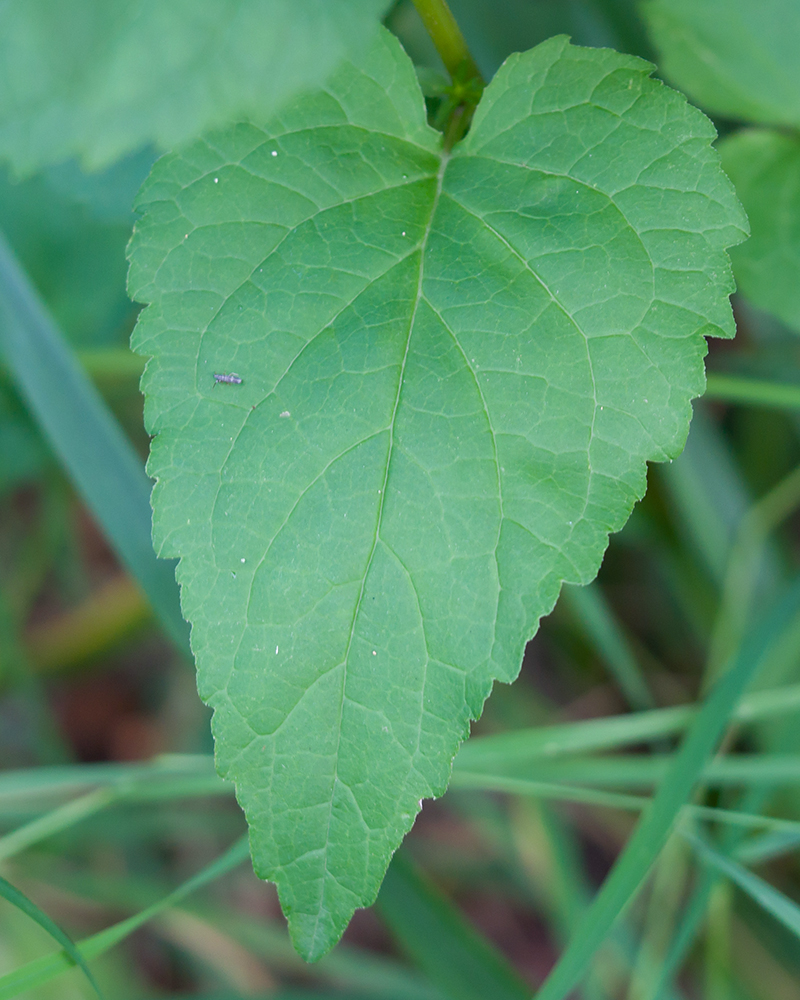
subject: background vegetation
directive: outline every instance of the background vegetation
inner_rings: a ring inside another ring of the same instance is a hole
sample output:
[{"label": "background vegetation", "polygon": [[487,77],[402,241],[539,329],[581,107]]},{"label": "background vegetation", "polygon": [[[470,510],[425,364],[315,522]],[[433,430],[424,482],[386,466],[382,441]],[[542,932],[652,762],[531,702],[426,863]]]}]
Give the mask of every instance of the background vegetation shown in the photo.
[{"label": "background vegetation", "polygon": [[[462,754],[448,795],[427,805],[388,876],[376,908],[358,913],[340,946],[314,966],[304,966],[289,945],[273,889],[253,878],[241,842],[245,823],[229,791],[213,774],[208,713],[197,698],[167,567],[149,585],[166,593],[157,618],[129,573],[143,528],[126,509],[105,510],[104,532],[82,498],[115,452],[113,425],[99,438],[54,405],[47,425],[48,402],[72,398],[71,357],[54,350],[49,371],[6,344],[0,383],[0,857],[0,997],[68,998],[94,995],[92,982],[67,953],[51,956],[61,928],[82,945],[99,989],[107,997],[358,997],[429,1000],[532,996],[569,939],[566,961],[579,975],[595,945],[575,929],[673,758],[679,738],[725,664],[758,666],[757,680],[737,706],[706,700],[703,719],[708,733],[736,712],[723,749],[704,773],[702,795],[675,781],[667,791],[686,802],[681,824],[664,847],[642,893],[634,870],[607,902],[608,920],[620,916],[582,981],[582,997],[790,1000],[800,994],[800,890],[796,848],[800,843],[800,627],[796,591],[800,489],[800,347],[791,290],[765,291],[755,252],[736,261],[748,298],[736,297],[737,341],[711,344],[709,394],[697,404],[689,443],[680,460],[651,469],[648,495],[610,547],[596,585],[566,592],[527,650],[521,677],[513,687],[497,686],[474,733],[496,739]],[[8,311],[16,303],[42,338],[50,335],[26,283],[34,287],[143,461],[147,451],[138,385],[142,362],[126,346],[137,312],[125,294],[125,249],[134,220],[130,206],[156,155],[146,147],[91,175],[71,160],[21,179],[0,174],[0,227],[18,262],[0,246],[0,295]],[[453,0],[452,8],[487,79],[506,55],[564,31],[580,44],[612,47],[659,61],[637,6],[624,0]],[[798,176],[790,165],[755,176],[756,152],[739,135],[724,156],[746,207],[796,204]],[[432,80],[441,63],[410,2],[393,7],[386,21]],[[755,229],[760,254],[800,263],[800,218],[778,214],[774,229]],[[133,498],[145,487],[138,464],[121,462]],[[715,121],[723,137],[739,128],[730,111]],[[780,141],[797,144],[791,123],[781,123]],[[751,117],[769,123],[768,112],[756,107]],[[524,744],[502,734],[526,731]]]}]

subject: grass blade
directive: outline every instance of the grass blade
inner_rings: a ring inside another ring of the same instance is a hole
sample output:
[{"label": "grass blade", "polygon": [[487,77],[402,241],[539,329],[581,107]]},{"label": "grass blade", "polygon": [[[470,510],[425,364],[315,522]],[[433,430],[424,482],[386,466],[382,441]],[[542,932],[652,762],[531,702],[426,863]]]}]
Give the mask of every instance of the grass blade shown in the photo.
[{"label": "grass blade", "polygon": [[[454,764],[454,770],[472,771],[501,768],[512,763],[525,763],[583,751],[613,749],[679,733],[688,727],[699,711],[696,706],[683,706],[529,729],[470,739],[461,747]],[[733,716],[735,721],[749,722],[800,711],[800,683],[779,688],[750,693],[742,699]]]},{"label": "grass blade", "polygon": [[[648,808],[653,801],[653,797],[605,791],[600,789],[479,773],[471,774],[467,772],[458,774],[458,780],[453,782],[455,787],[486,791],[498,791],[546,800],[564,801],[630,811],[640,812]],[[781,834],[781,845],[788,839],[791,844],[800,834],[800,821],[787,820],[755,813],[698,805],[688,803],[682,808],[686,814],[699,819],[747,829],[764,829]]]},{"label": "grass blade", "polygon": [[63,805],[45,815],[34,820],[0,838],[0,861],[12,856],[32,845],[54,834],[70,827],[104,808],[115,798],[113,790],[99,789]]},{"label": "grass blade", "polygon": [[655,703],[626,635],[610,608],[600,587],[595,583],[584,586],[565,585],[562,594],[562,599],[578,621],[609,669],[631,707],[640,710],[652,709]]},{"label": "grass blade", "polygon": [[705,397],[731,403],[742,403],[771,408],[792,409],[800,409],[800,385],[774,382],[718,373],[708,373]]},{"label": "grass blade", "polygon": [[759,836],[751,838],[739,846],[736,851],[736,858],[746,864],[757,864],[796,850],[800,849],[800,829],[793,831],[786,829],[773,829]]},{"label": "grass blade", "polygon": [[727,672],[714,687],[692,724],[680,750],[652,803],[642,818],[590,907],[586,911],[571,940],[537,996],[537,1000],[563,1000],[580,981],[589,967],[595,953],[613,924],[634,898],[669,836],[679,812],[689,800],[705,765],[714,751],[734,713],[736,705],[768,650],[790,621],[800,605],[800,580],[797,580],[765,623],[741,649]]},{"label": "grass blade", "polygon": [[[246,836],[238,841],[218,859],[156,903],[136,914],[80,942],[77,946],[84,961],[101,955],[165,909],[176,904],[193,892],[231,870],[249,858],[249,847]],[[8,1000],[48,982],[63,972],[73,967],[75,963],[66,950],[62,950],[32,961],[0,978],[0,1000]]]},{"label": "grass blade", "polygon": [[188,655],[188,627],[181,614],[172,563],[157,560],[151,542],[150,482],[133,448],[69,348],[13,254],[5,238],[0,233],[0,350],[19,390],[73,482],[124,565],[140,585],[169,636]]},{"label": "grass blade", "polygon": [[[564,760],[536,762],[535,769],[537,780],[600,787],[645,789],[657,785],[664,777],[676,759],[674,754],[647,755],[643,754],[620,754],[592,757],[574,757]],[[703,771],[703,783],[710,787],[763,785],[761,786],[796,785],[800,780],[800,754],[752,754],[738,753],[719,757],[708,762]],[[470,771],[460,768],[453,774],[453,783],[463,785],[469,775],[483,774],[516,778],[531,772],[531,765],[514,764],[489,771],[483,768]]]},{"label": "grass blade", "polygon": [[451,1000],[530,1000],[531,990],[492,946],[465,921],[457,910],[423,878],[403,855],[395,855],[385,877],[377,902],[379,911],[403,950]]},{"label": "grass blade", "polygon": [[719,852],[704,840],[688,831],[682,831],[682,836],[687,840],[704,863],[728,878],[792,932],[796,936],[800,939],[800,906],[758,876],[746,869],[739,863]]},{"label": "grass blade", "polygon": [[18,889],[0,875],[0,894],[10,903],[33,920],[59,944],[72,965],[78,966],[84,974],[98,997],[103,1000],[103,995],[96,981],[83,956],[69,936],[43,911]]},{"label": "grass blade", "polygon": [[209,787],[232,793],[232,786],[217,775],[212,754],[161,754],[149,761],[124,764],[84,764],[22,769],[0,773],[0,811],[18,808],[22,805],[30,807],[40,801],[47,803],[69,797],[99,787],[112,787],[132,795],[141,790],[159,797],[162,786],[171,787],[173,782],[196,779],[209,782]]}]

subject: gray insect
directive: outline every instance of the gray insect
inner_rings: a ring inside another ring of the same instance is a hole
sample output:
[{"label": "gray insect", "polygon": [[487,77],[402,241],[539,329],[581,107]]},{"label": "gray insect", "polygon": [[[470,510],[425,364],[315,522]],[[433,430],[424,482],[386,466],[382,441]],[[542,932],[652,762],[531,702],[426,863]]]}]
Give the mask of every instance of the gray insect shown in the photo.
[{"label": "gray insect", "polygon": [[215,384],[219,383],[232,384],[242,384],[243,380],[242,377],[235,373],[224,374],[214,373]]}]

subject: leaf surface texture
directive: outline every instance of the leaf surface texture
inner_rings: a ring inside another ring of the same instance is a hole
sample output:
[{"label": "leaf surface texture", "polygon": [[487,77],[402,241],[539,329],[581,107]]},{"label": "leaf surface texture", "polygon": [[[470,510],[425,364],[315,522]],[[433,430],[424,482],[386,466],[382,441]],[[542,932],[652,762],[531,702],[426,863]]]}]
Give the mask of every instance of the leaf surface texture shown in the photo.
[{"label": "leaf surface texture", "polygon": [[[645,487],[646,462],[676,456],[687,434],[691,398],[703,392],[704,335],[732,336],[730,268],[724,248],[742,238],[745,220],[712,149],[712,125],[679,95],[649,78],[650,65],[610,51],[575,48],[559,37],[506,62],[486,91],[468,136],[449,157],[428,125],[412,65],[392,37],[383,32],[366,57],[339,70],[326,89],[297,102],[262,128],[240,125],[159,161],[143,191],[131,259],[130,288],[147,307],[134,334],[135,350],[151,356],[145,377],[157,545],[162,555],[178,555],[184,612],[192,623],[201,695],[213,707],[218,769],[235,783],[250,824],[255,870],[277,883],[296,947],[313,960],[335,943],[355,909],[373,902],[390,856],[412,824],[423,798],[443,794],[456,750],[496,680],[514,680],[526,641],[555,602],[562,581],[585,583],[595,575],[610,532],[620,528]],[[214,375],[234,372],[243,383],[215,385]]]}]

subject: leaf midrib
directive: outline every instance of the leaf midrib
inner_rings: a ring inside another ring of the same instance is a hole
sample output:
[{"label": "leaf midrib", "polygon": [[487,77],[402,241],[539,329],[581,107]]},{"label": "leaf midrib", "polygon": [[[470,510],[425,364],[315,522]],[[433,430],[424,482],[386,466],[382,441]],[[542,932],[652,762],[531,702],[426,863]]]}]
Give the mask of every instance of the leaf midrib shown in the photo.
[{"label": "leaf midrib", "polygon": [[389,442],[373,541],[366,563],[358,597],[355,603],[347,645],[342,662],[343,672],[340,697],[337,709],[336,742],[334,753],[334,770],[323,856],[324,864],[320,901],[310,943],[310,954],[315,952],[328,875],[328,855],[335,789],[339,781],[338,770],[343,710],[347,681],[347,665],[367,581],[380,535],[386,496],[386,491],[394,448],[394,430],[404,382],[405,370],[419,305],[423,297],[423,288],[425,253],[442,191],[445,170],[450,158],[449,153],[441,152],[440,157],[440,166],[436,176],[436,188],[431,202],[430,213],[418,250],[420,259],[416,294],[410,316],[403,358],[400,367],[394,405],[389,425]]}]

